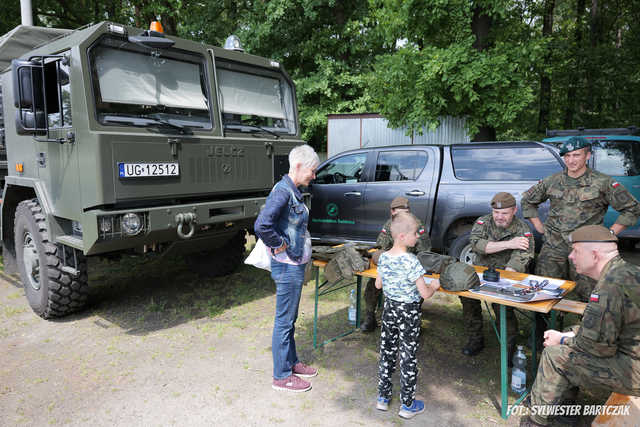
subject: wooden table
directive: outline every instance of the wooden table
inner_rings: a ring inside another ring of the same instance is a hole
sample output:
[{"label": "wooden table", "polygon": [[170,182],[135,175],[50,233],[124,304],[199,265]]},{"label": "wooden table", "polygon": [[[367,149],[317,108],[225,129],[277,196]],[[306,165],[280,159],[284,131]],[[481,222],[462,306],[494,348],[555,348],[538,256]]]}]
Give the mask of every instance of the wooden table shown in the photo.
[{"label": "wooden table", "polygon": [[[488,303],[496,303],[500,305],[500,320],[499,331],[496,326],[492,315],[493,326],[500,343],[501,399],[501,418],[507,419],[509,415],[507,411],[508,398],[507,379],[508,367],[507,362],[507,335],[506,310],[507,306],[526,311],[530,311],[534,313],[531,329],[532,341],[532,373],[530,378],[535,378],[537,368],[536,329],[536,321],[535,316],[540,313],[549,313],[561,299],[555,299],[526,303],[510,301],[491,296],[466,291],[454,292],[439,289],[439,291],[463,297],[484,301],[488,308]],[[318,300],[320,296],[351,285],[351,283],[340,285],[340,283],[332,287],[326,282],[319,284],[319,269],[325,267],[328,262],[315,260],[313,264],[316,269],[314,328],[313,336],[314,348],[318,348],[317,341]],[[321,346],[352,333],[360,327],[360,301],[362,278],[377,278],[377,268],[373,266],[366,270],[356,273],[356,323],[355,328],[323,342],[319,345]],[[499,270],[501,277],[518,281],[526,278],[529,274]],[[570,292],[575,288],[576,284],[571,281],[565,281],[560,287]],[[524,393],[517,400],[514,405],[518,404],[525,398],[528,393]],[[474,266],[477,272],[482,272],[487,269],[486,267]],[[438,278],[440,275],[424,275],[428,279]]]}]

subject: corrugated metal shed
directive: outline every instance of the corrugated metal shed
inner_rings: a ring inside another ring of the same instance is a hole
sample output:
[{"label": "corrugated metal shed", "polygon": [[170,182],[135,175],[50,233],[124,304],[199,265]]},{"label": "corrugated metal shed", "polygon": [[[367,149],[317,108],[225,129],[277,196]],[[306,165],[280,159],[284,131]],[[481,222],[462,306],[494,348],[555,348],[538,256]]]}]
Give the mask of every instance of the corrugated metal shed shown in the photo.
[{"label": "corrugated metal shed", "polygon": [[334,114],[328,115],[328,125],[327,148],[329,157],[347,150],[365,147],[416,144],[435,144],[440,145],[469,142],[470,138],[465,129],[465,120],[461,118],[445,117],[440,119],[440,126],[433,131],[425,131],[422,135],[416,134],[406,135],[406,128],[393,129],[388,127],[388,121],[375,112],[365,114]]}]

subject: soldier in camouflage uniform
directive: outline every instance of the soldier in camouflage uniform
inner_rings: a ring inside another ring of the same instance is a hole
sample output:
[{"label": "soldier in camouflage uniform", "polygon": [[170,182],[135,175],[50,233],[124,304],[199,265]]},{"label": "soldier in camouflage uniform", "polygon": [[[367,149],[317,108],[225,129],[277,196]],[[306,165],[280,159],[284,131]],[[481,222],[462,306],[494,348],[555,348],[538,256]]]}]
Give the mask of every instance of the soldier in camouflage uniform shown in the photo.
[{"label": "soldier in camouflage uniform", "polygon": [[[523,216],[529,219],[537,230],[544,235],[544,242],[537,260],[535,274],[577,281],[576,294],[580,300],[586,302],[595,281],[582,275],[577,275],[575,270],[567,258],[570,251],[568,237],[571,232],[584,225],[602,225],[604,217],[609,206],[621,213],[611,228],[615,234],[636,223],[640,214],[640,204],[623,186],[610,177],[587,167],[587,162],[591,156],[589,141],[581,137],[572,137],[563,144],[560,150],[566,165],[565,170],[545,178],[525,192],[522,197]],[[550,208],[548,217],[543,227],[538,215],[538,206],[546,200],[550,200]]]},{"label": "soldier in camouflage uniform", "polygon": [[[365,319],[361,327],[362,332],[372,332],[377,326],[375,314],[381,291],[375,287],[375,279],[369,279],[366,285],[364,294],[365,300]],[[381,248],[380,252],[389,250],[393,245],[393,239],[390,231],[390,227],[393,216],[399,212],[410,211],[409,202],[407,198],[399,196],[393,199],[390,205],[391,218],[385,223],[377,238],[376,246]],[[418,220],[419,224],[418,232],[420,235],[415,247],[409,248],[409,252],[415,254],[422,251],[431,251],[431,241],[422,221]],[[377,257],[374,253],[374,262],[377,262]]]},{"label": "soldier in camouflage uniform", "polygon": [[[470,241],[475,257],[475,265],[490,267],[525,273],[534,256],[534,240],[528,225],[520,219],[515,217],[517,211],[516,200],[510,193],[502,192],[495,195],[491,201],[492,213],[478,218],[471,231]],[[467,344],[462,348],[462,353],[468,356],[476,356],[484,347],[483,325],[481,301],[468,298],[460,297],[463,309],[463,319],[468,338]],[[507,307],[507,317],[509,352],[512,354],[518,329],[517,321],[513,308]],[[499,304],[492,304],[497,319],[499,319]]]},{"label": "soldier in camouflage uniform", "polygon": [[[544,335],[545,346],[531,394],[531,406],[559,404],[575,397],[578,387],[603,389],[629,395],[640,396],[640,268],[624,261],[617,252],[616,236],[602,226],[591,225],[579,228],[569,236],[573,246],[570,258],[578,272],[598,280],[589,298],[581,324],[564,333],[554,330],[547,330]],[[521,419],[520,426],[548,425],[551,420],[532,411],[528,418]]]}]

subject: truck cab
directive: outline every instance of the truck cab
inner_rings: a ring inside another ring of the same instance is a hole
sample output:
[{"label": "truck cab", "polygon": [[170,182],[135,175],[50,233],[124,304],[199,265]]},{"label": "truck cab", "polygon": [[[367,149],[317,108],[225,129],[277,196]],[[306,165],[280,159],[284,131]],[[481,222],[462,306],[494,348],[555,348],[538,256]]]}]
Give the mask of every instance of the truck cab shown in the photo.
[{"label": "truck cab", "polygon": [[[245,237],[275,181],[288,171],[287,153],[295,146],[301,144],[294,84],[278,62],[244,53],[238,48],[230,50],[108,22],[104,22],[76,31],[61,31],[60,36],[38,47],[26,43],[29,48],[15,55],[15,51],[0,43],[0,59],[12,64],[0,73],[8,168],[2,206],[2,238],[5,270],[19,272],[33,310],[44,318],[64,315],[81,307],[86,300],[86,257],[155,250],[168,257],[181,253],[192,259],[208,259],[207,269],[219,275],[231,271],[242,261]],[[14,47],[25,44],[16,30]]]}]

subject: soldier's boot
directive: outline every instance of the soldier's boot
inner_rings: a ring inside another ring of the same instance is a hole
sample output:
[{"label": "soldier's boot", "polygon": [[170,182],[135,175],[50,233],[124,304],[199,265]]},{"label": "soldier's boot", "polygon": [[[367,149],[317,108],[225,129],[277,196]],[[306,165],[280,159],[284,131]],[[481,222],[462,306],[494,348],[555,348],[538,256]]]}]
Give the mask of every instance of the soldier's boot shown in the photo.
[{"label": "soldier's boot", "polygon": [[363,322],[361,326],[361,331],[366,333],[374,331],[377,327],[378,325],[375,316],[375,311],[367,311],[365,315],[365,319]]},{"label": "soldier's boot", "polygon": [[[561,405],[576,405],[578,401],[576,401],[579,391],[579,387],[573,387],[564,393],[564,399],[561,403]],[[560,423],[567,425],[577,425],[580,419],[579,415],[573,415],[565,414],[563,415],[557,415],[554,419]]]},{"label": "soldier's boot", "polygon": [[528,416],[524,417],[521,417],[519,425],[521,427],[534,427],[545,426],[548,424],[542,424],[538,423],[533,420]]},{"label": "soldier's boot", "polygon": [[471,357],[476,355],[480,353],[484,348],[484,339],[478,339],[475,337],[471,337],[468,341],[466,345],[462,348],[462,354]]}]

